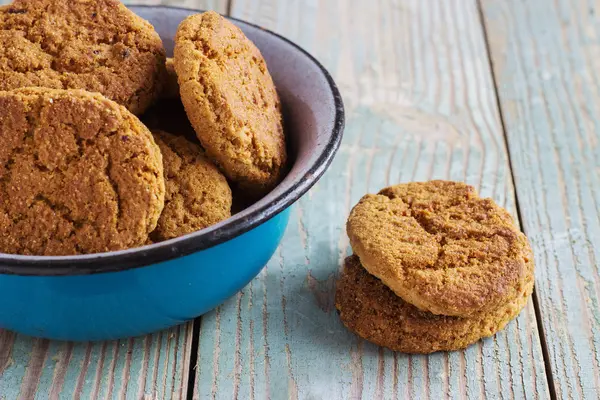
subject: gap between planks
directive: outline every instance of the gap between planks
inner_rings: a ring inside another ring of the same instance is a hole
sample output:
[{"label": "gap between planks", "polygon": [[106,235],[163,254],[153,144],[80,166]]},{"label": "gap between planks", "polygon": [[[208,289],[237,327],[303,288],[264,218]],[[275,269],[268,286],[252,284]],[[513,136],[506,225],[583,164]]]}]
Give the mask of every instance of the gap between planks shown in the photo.
[{"label": "gap between planks", "polygon": [[[481,24],[487,57],[489,64],[489,68],[494,88],[495,101],[500,118],[500,122],[504,140],[507,151],[507,159],[513,184],[516,184],[512,157],[510,152],[504,116],[500,101],[499,94],[498,82],[493,64],[487,27],[486,27],[481,0],[477,0],[477,5],[480,25]],[[536,287],[534,286],[532,297],[539,337],[541,346],[549,392],[551,399],[557,399],[556,391],[549,352],[546,340],[546,336],[542,320],[540,305]],[[524,226],[519,200],[518,191],[514,190],[515,207],[517,216],[520,226]]]}]

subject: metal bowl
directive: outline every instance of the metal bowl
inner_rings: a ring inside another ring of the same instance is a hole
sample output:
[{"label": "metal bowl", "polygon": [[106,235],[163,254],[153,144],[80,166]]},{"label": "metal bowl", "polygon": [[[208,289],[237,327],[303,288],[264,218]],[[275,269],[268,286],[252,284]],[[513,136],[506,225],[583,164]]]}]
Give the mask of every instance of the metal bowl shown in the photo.
[{"label": "metal bowl", "polygon": [[[340,144],[344,123],[344,112],[341,96],[330,75],[311,55],[283,37],[257,26],[235,19],[230,19],[258,46],[266,60],[281,99],[291,162],[289,173],[275,189],[259,201],[222,222],[206,229],[164,242],[135,249],[81,256],[46,257],[0,254],[0,327],[32,336],[63,340],[106,340],[146,334],[190,320],[212,309],[237,292],[256,276],[273,254],[281,239],[289,219],[289,207],[296,201],[319,179],[330,164]],[[168,53],[172,53],[177,26],[187,16],[201,11],[159,6],[130,6],[132,10],[152,23],[162,38]]]}]

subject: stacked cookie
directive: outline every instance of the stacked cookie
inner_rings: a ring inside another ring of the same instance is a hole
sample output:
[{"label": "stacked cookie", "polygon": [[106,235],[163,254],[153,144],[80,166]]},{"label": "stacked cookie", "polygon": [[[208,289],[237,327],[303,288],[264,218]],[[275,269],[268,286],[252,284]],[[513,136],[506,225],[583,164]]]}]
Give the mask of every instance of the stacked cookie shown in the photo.
[{"label": "stacked cookie", "polygon": [[[241,189],[240,194],[255,199],[270,191],[282,178],[286,157],[279,100],[263,58],[258,50],[239,29],[214,12],[191,16],[181,23],[177,33],[174,59],[166,60],[162,41],[152,26],[116,0],[17,0],[0,8],[0,252],[42,255],[72,255],[118,250],[166,240],[205,228],[230,217],[233,199],[231,185]],[[177,124],[169,131],[150,129],[140,120],[152,120],[153,102],[170,97],[185,104],[184,121],[193,127],[196,138],[186,137]]]},{"label": "stacked cookie", "polygon": [[353,209],[347,223],[347,230],[355,255],[348,258],[337,286],[336,303],[342,321],[348,328],[367,340],[394,350],[411,353],[429,353],[441,350],[454,350],[463,348],[483,337],[493,335],[520,313],[533,289],[534,277],[534,262],[528,241],[515,225],[509,213],[489,199],[479,197],[471,186],[456,182],[432,181],[403,184],[383,189],[376,195],[365,195]]}]

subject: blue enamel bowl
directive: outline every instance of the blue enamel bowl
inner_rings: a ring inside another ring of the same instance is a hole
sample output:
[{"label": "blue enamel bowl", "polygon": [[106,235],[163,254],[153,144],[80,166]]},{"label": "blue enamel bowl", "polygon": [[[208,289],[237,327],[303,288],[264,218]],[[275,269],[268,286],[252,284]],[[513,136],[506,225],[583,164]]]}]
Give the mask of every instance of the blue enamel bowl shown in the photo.
[{"label": "blue enamel bowl", "polygon": [[[237,292],[256,276],[273,254],[281,239],[289,219],[289,207],[297,200],[320,178],[331,162],[340,144],[344,122],[343,104],[339,92],[327,71],[309,54],[284,38],[252,24],[232,19],[260,49],[266,60],[281,98],[290,154],[290,171],[280,185],[262,199],[227,220],[203,230],[165,242],[129,250],[81,256],[41,257],[0,254],[0,327],[33,336],[52,339],[81,341],[114,339],[145,334],[188,321],[212,309]],[[178,24],[187,16],[198,11],[166,7],[131,6],[135,12],[152,23],[162,37],[168,52],[172,52],[173,40]]]}]

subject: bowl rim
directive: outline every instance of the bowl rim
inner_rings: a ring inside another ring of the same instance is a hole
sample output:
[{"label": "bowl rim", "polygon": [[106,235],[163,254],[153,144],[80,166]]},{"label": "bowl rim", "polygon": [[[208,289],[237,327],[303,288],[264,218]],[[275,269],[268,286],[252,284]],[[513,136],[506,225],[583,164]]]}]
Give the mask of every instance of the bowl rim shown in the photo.
[{"label": "bowl rim", "polygon": [[[215,246],[235,238],[273,218],[294,203],[314,185],[329,167],[341,143],[345,121],[345,113],[342,97],[332,77],[323,65],[307,51],[295,43],[279,34],[255,24],[233,17],[222,15],[228,19],[261,30],[277,38],[301,53],[316,65],[327,81],[335,106],[335,117],[332,130],[326,143],[315,161],[303,175],[273,199],[268,200],[269,195],[242,211],[211,227],[159,243],[130,249],[84,255],[62,256],[34,256],[0,253],[0,274],[39,276],[57,276],[80,275],[120,271],[152,265],[189,255]],[[195,12],[204,12],[197,9],[160,5],[129,4],[127,7],[183,10]]]}]

